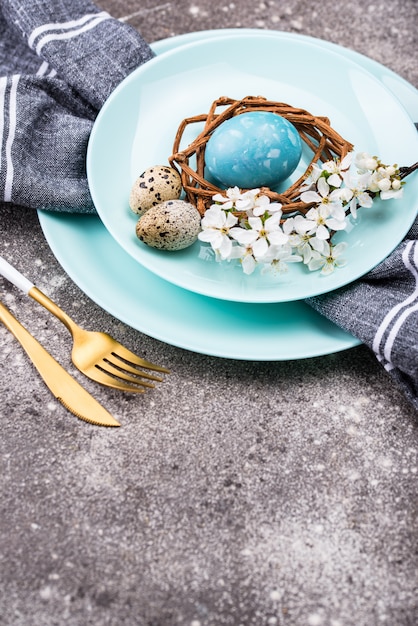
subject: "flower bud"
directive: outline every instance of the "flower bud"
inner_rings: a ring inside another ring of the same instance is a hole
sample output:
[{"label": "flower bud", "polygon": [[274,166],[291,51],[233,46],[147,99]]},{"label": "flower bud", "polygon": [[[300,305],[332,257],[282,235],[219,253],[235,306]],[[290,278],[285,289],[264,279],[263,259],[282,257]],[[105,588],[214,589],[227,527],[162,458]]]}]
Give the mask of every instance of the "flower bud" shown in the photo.
[{"label": "flower bud", "polygon": [[374,158],[371,157],[366,160],[366,168],[370,170],[376,170],[378,166],[378,161]]},{"label": "flower bud", "polygon": [[383,178],[377,183],[380,190],[383,191],[388,191],[391,187],[391,183],[390,179],[386,178]]}]

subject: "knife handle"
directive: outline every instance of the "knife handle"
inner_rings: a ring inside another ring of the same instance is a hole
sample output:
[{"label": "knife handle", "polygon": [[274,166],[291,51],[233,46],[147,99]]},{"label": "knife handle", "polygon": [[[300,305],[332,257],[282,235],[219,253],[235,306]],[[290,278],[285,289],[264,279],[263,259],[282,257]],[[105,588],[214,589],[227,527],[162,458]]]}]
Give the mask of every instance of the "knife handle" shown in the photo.
[{"label": "knife handle", "polygon": [[15,268],[2,257],[0,255],[0,274],[4,277],[11,282],[25,293],[28,294],[30,290],[34,285],[24,276]]},{"label": "knife handle", "polygon": [[4,305],[0,301],[0,320],[21,344],[30,358],[32,359],[32,355],[38,344],[37,340],[28,332]]}]

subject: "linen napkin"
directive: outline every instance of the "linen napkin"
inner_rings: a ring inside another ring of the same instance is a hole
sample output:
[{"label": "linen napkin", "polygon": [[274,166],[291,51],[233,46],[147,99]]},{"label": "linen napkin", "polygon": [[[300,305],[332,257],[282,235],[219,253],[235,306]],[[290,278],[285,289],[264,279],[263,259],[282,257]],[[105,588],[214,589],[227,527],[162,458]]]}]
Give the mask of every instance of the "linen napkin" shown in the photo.
[{"label": "linen napkin", "polygon": [[97,113],[114,88],[134,69],[154,56],[150,47],[135,29],[115,19],[88,0],[2,0],[0,7],[0,201],[10,202],[19,206],[88,213],[95,211],[88,189],[85,161],[88,138]]},{"label": "linen napkin", "polygon": [[[88,138],[97,113],[114,88],[134,69],[154,56],[152,50],[135,29],[115,19],[88,0],[2,0],[0,7],[0,200],[19,206],[85,213],[95,212],[86,181],[85,161]],[[414,407],[418,410],[418,219],[405,239],[392,254],[366,276],[345,288],[307,301],[309,305],[358,338],[372,351]]]},{"label": "linen napkin", "polygon": [[418,411],[418,217],[406,237],[387,258],[361,279],[345,287],[322,296],[306,300],[313,308],[359,339],[372,350],[381,364],[401,389],[414,408]]}]

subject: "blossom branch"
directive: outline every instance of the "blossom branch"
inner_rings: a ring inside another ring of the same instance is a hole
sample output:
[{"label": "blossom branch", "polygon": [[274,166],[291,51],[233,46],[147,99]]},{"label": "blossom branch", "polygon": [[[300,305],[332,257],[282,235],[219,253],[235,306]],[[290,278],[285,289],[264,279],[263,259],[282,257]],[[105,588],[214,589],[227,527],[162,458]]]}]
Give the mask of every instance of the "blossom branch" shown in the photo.
[{"label": "blossom branch", "polygon": [[213,203],[205,212],[201,220],[200,241],[210,245],[218,261],[239,260],[245,274],[251,274],[260,264],[264,270],[286,271],[289,263],[301,262],[312,271],[319,270],[326,275],[345,264],[343,254],[347,247],[345,241],[334,245],[332,241],[335,234],[346,229],[348,217],[356,218],[358,209],[371,208],[376,198],[383,200],[402,198],[404,178],[418,169],[418,163],[406,168],[384,165],[380,159],[363,152],[355,156],[356,176],[352,172],[354,154],[350,152],[341,159],[331,160],[321,165],[313,164],[310,173],[293,204],[291,213],[288,206],[276,201],[272,202],[272,196],[264,188],[243,191],[236,187],[227,189],[224,193],[217,193],[212,197]]}]

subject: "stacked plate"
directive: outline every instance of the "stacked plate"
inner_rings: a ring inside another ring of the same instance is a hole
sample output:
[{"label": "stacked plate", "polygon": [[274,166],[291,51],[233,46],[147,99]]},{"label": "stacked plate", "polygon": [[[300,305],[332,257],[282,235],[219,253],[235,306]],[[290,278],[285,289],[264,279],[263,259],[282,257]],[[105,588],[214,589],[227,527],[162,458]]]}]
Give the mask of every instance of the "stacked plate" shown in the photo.
[{"label": "stacked plate", "polygon": [[181,252],[167,253],[147,247],[135,237],[136,216],[129,209],[128,201],[131,185],[140,173],[152,165],[167,164],[178,125],[185,118],[208,112],[211,103],[222,95],[237,99],[254,94],[309,110],[313,115],[328,116],[334,129],[355,145],[355,150],[378,155],[385,162],[409,165],[417,160],[418,137],[411,117],[418,118],[418,92],[394,73],[366,57],[327,42],[289,33],[253,30],[221,30],[185,35],[153,44],[157,57],[139,68],[117,87],[102,109],[93,127],[88,150],[88,181],[99,217],[55,214],[39,211],[41,226],[54,254],[65,270],[86,294],[114,316],[140,331],[165,342],[197,352],[223,357],[252,360],[284,360],[318,356],[355,346],[360,342],[312,310],[304,299],[340,288],[359,278],[386,257],[405,235],[417,214],[418,180],[409,180],[403,198],[394,208],[378,201],[371,210],[360,212],[357,225],[343,235],[348,244],[347,265],[328,276],[309,271],[301,264],[292,264],[284,275],[254,273],[247,277],[238,269],[201,258],[199,242]]}]

